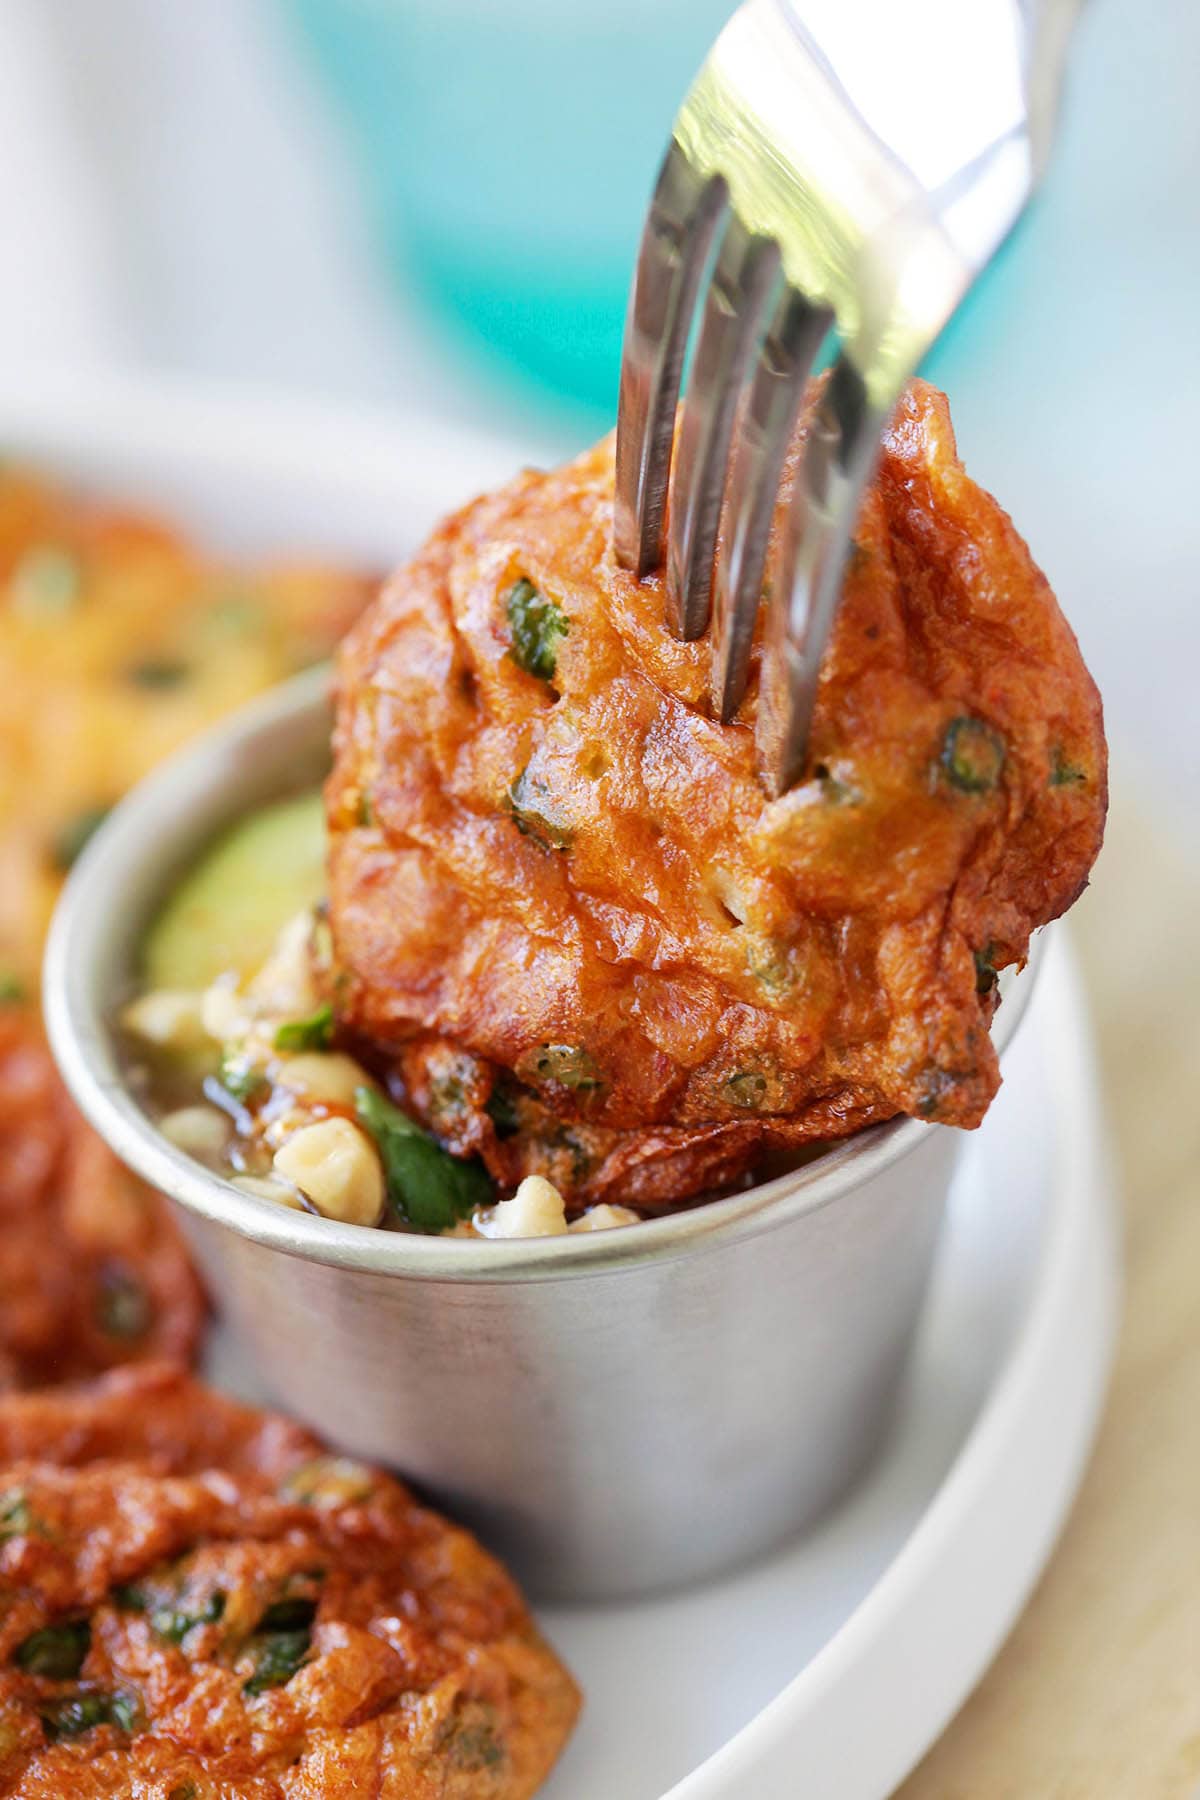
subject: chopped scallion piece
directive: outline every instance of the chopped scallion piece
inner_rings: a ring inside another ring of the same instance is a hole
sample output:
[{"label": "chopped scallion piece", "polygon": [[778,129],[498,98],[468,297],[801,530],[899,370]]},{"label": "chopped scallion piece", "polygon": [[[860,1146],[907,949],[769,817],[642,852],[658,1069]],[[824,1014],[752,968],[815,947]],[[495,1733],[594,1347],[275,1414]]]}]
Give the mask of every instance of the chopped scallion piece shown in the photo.
[{"label": "chopped scallion piece", "polygon": [[68,614],[79,600],[82,584],[79,562],[67,551],[57,546],[41,546],[28,550],[10,576],[10,594],[14,609],[24,617],[33,620],[48,620]]},{"label": "chopped scallion piece", "polygon": [[113,1724],[126,1733],[133,1732],[141,1712],[137,1702],[131,1695],[98,1691],[82,1691],[51,1701],[40,1709],[40,1715],[47,1738],[51,1741],[77,1736],[102,1724]]},{"label": "chopped scallion piece", "polygon": [[30,1674],[50,1679],[65,1680],[78,1675],[89,1650],[91,1637],[90,1624],[85,1618],[39,1629],[26,1638],[16,1649],[15,1660],[20,1668]]},{"label": "chopped scallion piece", "polygon": [[512,634],[512,656],[519,668],[540,679],[550,681],[555,674],[559,641],[569,632],[569,622],[555,602],[540,593],[528,579],[522,578],[513,587],[508,596],[506,611]]},{"label": "chopped scallion piece", "polygon": [[1087,777],[1083,769],[1069,762],[1060,746],[1054,752],[1049,785],[1056,787],[1086,785]]},{"label": "chopped scallion piece", "polygon": [[217,1078],[221,1086],[232,1098],[245,1105],[267,1086],[266,1074],[247,1057],[243,1051],[232,1045],[226,1045],[221,1052]]},{"label": "chopped scallion piece", "polygon": [[449,1741],[450,1757],[459,1768],[472,1771],[498,1768],[505,1762],[506,1752],[497,1732],[493,1709],[480,1705],[477,1716],[458,1724]]},{"label": "chopped scallion piece", "polygon": [[127,679],[133,685],[150,691],[165,691],[177,688],[186,682],[191,672],[189,665],[183,660],[165,658],[149,658],[131,665],[127,672]]},{"label": "chopped scallion piece", "polygon": [[573,837],[571,830],[553,816],[553,797],[544,781],[530,774],[527,768],[522,770],[511,785],[508,798],[509,808],[518,830],[547,850],[564,851],[570,847]]},{"label": "chopped scallion piece", "polygon": [[316,1612],[316,1601],[313,1597],[293,1596],[284,1598],[269,1605],[263,1615],[258,1628],[262,1632],[296,1631],[309,1628],[313,1623]]},{"label": "chopped scallion piece", "polygon": [[143,1283],[125,1263],[111,1260],[101,1268],[98,1275],[95,1299],[95,1317],[102,1331],[108,1336],[126,1341],[133,1341],[144,1337],[152,1322],[153,1310],[149,1295]]},{"label": "chopped scallion piece", "polygon": [[254,1672],[243,1685],[243,1692],[252,1697],[260,1695],[268,1689],[286,1684],[304,1663],[311,1647],[311,1637],[308,1629],[267,1633],[251,1643],[250,1650],[255,1663]]},{"label": "chopped scallion piece", "polygon": [[989,941],[984,948],[974,951],[974,961],[976,977],[976,991],[981,997],[990,994],[995,987],[998,979],[998,973],[993,960],[996,953],[996,945]]},{"label": "chopped scallion piece", "polygon": [[577,1093],[596,1093],[606,1086],[602,1072],[589,1052],[584,1047],[560,1044],[544,1044],[523,1058],[521,1066],[523,1071],[539,1081],[552,1081]]},{"label": "chopped scallion piece", "polygon": [[998,783],[1006,755],[1005,745],[999,734],[983,721],[972,717],[960,717],[951,721],[946,730],[940,757],[941,765],[952,785],[965,792],[982,793],[994,789]]},{"label": "chopped scallion piece", "polygon": [[215,601],[209,611],[208,618],[221,630],[236,633],[247,633],[260,629],[267,620],[262,603],[252,596],[235,593],[230,593]]},{"label": "chopped scallion piece", "polygon": [[516,1095],[506,1086],[496,1085],[486,1103],[484,1110],[494,1125],[497,1137],[502,1140],[512,1136],[519,1130],[520,1121]]},{"label": "chopped scallion piece", "polygon": [[760,1110],[766,1101],[768,1085],[766,1076],[757,1070],[741,1070],[734,1073],[725,1083],[726,1096],[731,1104],[745,1110],[754,1111]]},{"label": "chopped scallion piece", "polygon": [[455,1159],[409,1118],[377,1092],[364,1086],[355,1091],[357,1118],[375,1140],[383,1162],[389,1203],[419,1232],[436,1233],[452,1228],[458,1220],[469,1216],[476,1207],[488,1204],[493,1197],[490,1181],[480,1162]]},{"label": "chopped scallion piece", "polygon": [[180,1644],[190,1630],[197,1626],[218,1622],[224,1614],[226,1597],[223,1591],[215,1589],[199,1612],[191,1613],[167,1607],[157,1609],[151,1614],[150,1621],[152,1628],[158,1636],[171,1643]]},{"label": "chopped scallion piece", "polygon": [[325,1002],[307,1017],[282,1023],[277,1029],[274,1040],[275,1048],[283,1052],[326,1051],[332,1046],[334,1023],[332,1005]]},{"label": "chopped scallion piece", "polygon": [[28,1535],[37,1529],[32,1510],[24,1491],[17,1487],[0,1493],[0,1544],[12,1537]]}]

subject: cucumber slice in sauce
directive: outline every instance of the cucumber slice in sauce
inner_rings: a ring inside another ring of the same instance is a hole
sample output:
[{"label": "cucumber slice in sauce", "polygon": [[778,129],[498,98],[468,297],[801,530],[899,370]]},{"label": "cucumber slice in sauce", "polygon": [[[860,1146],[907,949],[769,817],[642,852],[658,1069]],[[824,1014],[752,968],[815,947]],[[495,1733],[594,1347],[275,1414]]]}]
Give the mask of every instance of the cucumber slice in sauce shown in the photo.
[{"label": "cucumber slice in sauce", "polygon": [[281,928],[298,912],[322,899],[326,891],[324,811],[320,791],[264,807],[225,831],[214,843],[166,901],[150,929],[144,949],[144,977],[149,989],[203,990],[221,974],[232,971],[245,980],[267,959]]}]

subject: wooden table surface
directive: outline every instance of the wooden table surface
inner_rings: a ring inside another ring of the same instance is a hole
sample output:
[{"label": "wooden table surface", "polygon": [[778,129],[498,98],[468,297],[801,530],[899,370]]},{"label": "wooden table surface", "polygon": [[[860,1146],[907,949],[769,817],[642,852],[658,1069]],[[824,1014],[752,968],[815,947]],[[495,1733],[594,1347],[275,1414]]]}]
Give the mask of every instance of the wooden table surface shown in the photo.
[{"label": "wooden table surface", "polygon": [[1089,1469],[1053,1559],[1004,1649],[961,1713],[899,1791],[897,1800],[1186,1800],[1200,1791],[1200,872],[1179,860],[1128,803],[1114,808],[1106,847],[1075,918],[1096,1024],[1125,1210],[1127,1302],[1110,1397]]}]

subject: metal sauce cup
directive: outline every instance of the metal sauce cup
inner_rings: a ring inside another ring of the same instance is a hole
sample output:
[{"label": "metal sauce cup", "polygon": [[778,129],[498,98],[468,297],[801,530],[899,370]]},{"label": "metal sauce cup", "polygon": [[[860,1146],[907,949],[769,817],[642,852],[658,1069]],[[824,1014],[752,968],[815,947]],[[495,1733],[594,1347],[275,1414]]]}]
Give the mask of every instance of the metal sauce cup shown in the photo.
[{"label": "metal sauce cup", "polygon": [[[175,1200],[211,1287],[278,1401],[347,1451],[397,1466],[475,1528],[540,1596],[577,1600],[633,1595],[709,1577],[774,1546],[815,1519],[863,1468],[880,1438],[906,1362],[962,1137],[953,1129],[902,1119],[860,1133],[796,1172],[677,1215],[596,1233],[522,1241],[444,1240],[342,1225],[245,1195],[170,1145],[142,1110],[123,1075],[110,1019],[133,985],[141,936],[161,901],[215,832],[249,809],[320,780],[328,764],[329,710],[319,672],[277,689],[165,765],[118,807],[77,864],[54,922],[46,961],[45,1002],[51,1041],[70,1090],[88,1118],[130,1168]],[[1023,977],[997,1019],[1000,1046],[1011,1036],[1031,984]]]}]

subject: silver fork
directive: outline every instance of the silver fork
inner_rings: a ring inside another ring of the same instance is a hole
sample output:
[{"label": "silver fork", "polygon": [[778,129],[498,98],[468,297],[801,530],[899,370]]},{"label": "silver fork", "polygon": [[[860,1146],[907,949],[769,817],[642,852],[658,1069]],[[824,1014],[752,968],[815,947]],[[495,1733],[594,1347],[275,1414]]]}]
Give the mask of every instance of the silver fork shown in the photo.
[{"label": "silver fork", "polygon": [[[1068,36],[1080,0],[745,0],[717,40],[677,116],[643,230],[626,320],[617,429],[615,553],[640,578],[665,563],[668,624],[683,639],[713,631],[712,711],[728,723],[744,698],[758,606],[768,596],[756,739],[759,773],[770,794],[779,795],[801,777],[822,655],[834,620],[856,512],[884,429],[904,384],[1016,221],[1040,174],[1052,135]],[[808,382],[832,331],[837,354],[809,429],[784,528],[768,572],[768,540],[785,459]],[[684,403],[676,421],[684,361],[705,270],[709,269]]]}]

